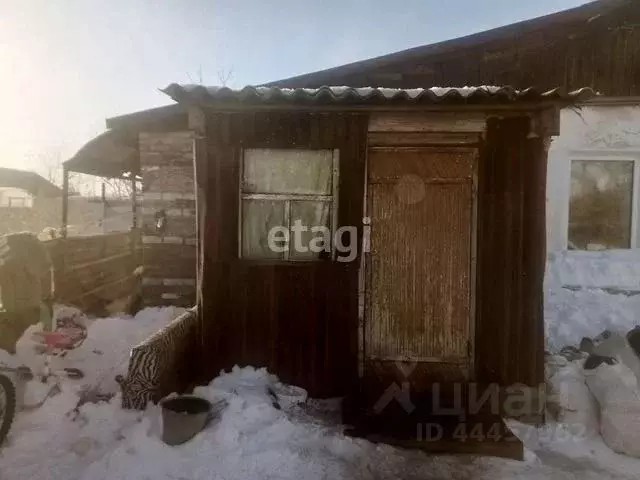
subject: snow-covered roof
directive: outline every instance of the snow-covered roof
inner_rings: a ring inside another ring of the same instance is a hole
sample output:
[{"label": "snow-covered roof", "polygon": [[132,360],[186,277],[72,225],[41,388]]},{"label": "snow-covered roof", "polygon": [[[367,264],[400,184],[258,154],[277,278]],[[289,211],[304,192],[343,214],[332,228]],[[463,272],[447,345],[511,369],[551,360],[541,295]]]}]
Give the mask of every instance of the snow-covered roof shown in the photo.
[{"label": "snow-covered roof", "polygon": [[194,85],[182,85],[173,83],[162,91],[178,102],[188,101],[205,102],[224,102],[254,104],[344,104],[348,105],[359,104],[469,104],[489,104],[523,102],[562,101],[572,103],[589,99],[595,94],[591,89],[586,88],[571,92],[567,92],[562,89],[555,89],[547,91],[538,91],[535,87],[519,91],[507,86],[477,86],[416,88],[408,89],[373,87],[326,86],[318,88],[298,88],[294,89],[263,86],[247,86],[241,89],[231,89],[227,87]]}]

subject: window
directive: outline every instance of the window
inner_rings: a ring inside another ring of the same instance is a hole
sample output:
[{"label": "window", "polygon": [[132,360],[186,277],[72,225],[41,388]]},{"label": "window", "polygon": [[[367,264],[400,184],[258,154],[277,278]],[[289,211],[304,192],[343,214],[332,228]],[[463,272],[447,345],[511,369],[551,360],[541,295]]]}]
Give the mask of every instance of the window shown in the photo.
[{"label": "window", "polygon": [[637,195],[634,187],[637,182],[637,162],[633,160],[612,158],[603,160],[573,160],[571,166],[571,191],[570,195],[568,245],[570,249],[587,250],[620,249],[632,248],[636,246],[636,231]]},{"label": "window", "polygon": [[7,201],[9,207],[27,207],[27,198],[23,197],[9,197],[8,196]]},{"label": "window", "polygon": [[337,218],[338,150],[258,149],[248,149],[243,152],[241,181],[240,230],[240,257],[245,259],[304,261],[333,258],[333,246],[331,240]]},{"label": "window", "polygon": [[33,207],[33,197],[24,190],[17,188],[8,187],[10,188],[0,188],[0,207],[27,208]]}]

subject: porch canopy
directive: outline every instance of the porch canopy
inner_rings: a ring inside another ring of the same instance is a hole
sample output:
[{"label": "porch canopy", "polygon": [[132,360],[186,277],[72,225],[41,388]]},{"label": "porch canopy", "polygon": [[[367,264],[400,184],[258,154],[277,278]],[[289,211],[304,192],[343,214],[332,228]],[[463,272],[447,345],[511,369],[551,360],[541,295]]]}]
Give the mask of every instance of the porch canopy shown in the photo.
[{"label": "porch canopy", "polygon": [[[116,117],[108,118],[106,122],[107,130],[91,140],[81,147],[73,157],[63,163],[63,198],[62,225],[63,235],[66,235],[68,215],[69,173],[74,172],[109,179],[129,180],[135,185],[132,189],[133,195],[134,229],[136,225],[136,192],[135,183],[141,180],[140,171],[139,132],[145,132],[183,130],[187,128],[187,117],[185,108],[181,105],[175,104],[136,112]],[[103,198],[105,193],[103,183]]]},{"label": "porch canopy", "polygon": [[138,170],[138,159],[137,138],[124,131],[108,130],[88,142],[70,159],[64,162],[64,167],[67,171],[107,178],[123,178]]},{"label": "porch canopy", "polygon": [[65,170],[107,178],[128,178],[132,173],[139,174],[139,163],[138,134],[142,131],[170,130],[176,127],[186,128],[186,114],[184,108],[180,105],[170,105],[141,111],[107,119],[106,124],[109,129],[88,142],[70,159],[64,162]]}]

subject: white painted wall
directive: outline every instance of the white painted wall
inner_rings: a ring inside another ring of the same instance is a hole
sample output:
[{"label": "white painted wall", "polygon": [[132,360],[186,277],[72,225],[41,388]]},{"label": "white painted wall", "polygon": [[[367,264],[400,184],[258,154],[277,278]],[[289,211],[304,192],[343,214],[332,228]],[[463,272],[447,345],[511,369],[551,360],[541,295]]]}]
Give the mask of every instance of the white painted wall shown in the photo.
[{"label": "white painted wall", "polygon": [[[26,191],[18,188],[8,187],[0,187],[0,207],[16,206],[15,202],[17,199],[20,203],[24,202],[23,205],[25,207],[33,207],[33,196]],[[11,205],[11,201],[13,201],[13,205]]]},{"label": "white painted wall", "polygon": [[[640,164],[640,102],[636,106],[622,105],[591,105],[573,109],[564,109],[561,113],[560,136],[554,139],[549,150],[549,158],[547,184],[547,248],[549,252],[559,252],[567,249],[570,190],[570,169],[572,159],[619,159],[623,160],[638,159]],[[640,200],[640,182],[635,182],[636,198]],[[640,249],[640,232],[638,232],[635,247]],[[635,204],[635,210],[640,210],[640,201]],[[640,230],[640,221],[636,230]]]}]

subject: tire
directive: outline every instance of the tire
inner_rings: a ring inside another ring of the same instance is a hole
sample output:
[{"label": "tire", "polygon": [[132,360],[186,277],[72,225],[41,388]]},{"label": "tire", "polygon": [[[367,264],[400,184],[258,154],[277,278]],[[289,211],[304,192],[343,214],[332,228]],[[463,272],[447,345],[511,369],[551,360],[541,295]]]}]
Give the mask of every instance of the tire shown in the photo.
[{"label": "tire", "polygon": [[[0,398],[4,396],[4,405],[0,406],[0,446],[4,443],[13,422],[16,411],[16,392],[14,384],[9,377],[0,374]],[[4,407],[4,413],[2,410],[2,406]]]}]

